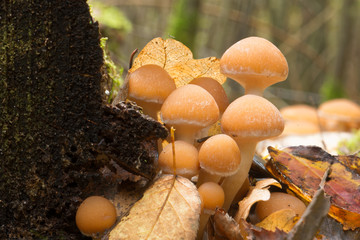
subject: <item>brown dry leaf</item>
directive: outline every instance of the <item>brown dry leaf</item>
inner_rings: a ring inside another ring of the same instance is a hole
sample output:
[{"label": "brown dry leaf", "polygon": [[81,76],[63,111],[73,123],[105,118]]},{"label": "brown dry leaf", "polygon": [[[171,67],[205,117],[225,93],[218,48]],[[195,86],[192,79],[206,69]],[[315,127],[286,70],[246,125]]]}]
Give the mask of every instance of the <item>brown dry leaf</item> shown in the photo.
[{"label": "brown dry leaf", "polygon": [[241,230],[239,224],[222,209],[216,209],[215,213],[213,217],[214,225],[214,231],[215,239],[217,239],[226,238],[232,240],[246,239],[248,235],[244,228],[241,232]]},{"label": "brown dry leaf", "polygon": [[108,239],[112,240],[125,239],[129,240],[140,239],[195,239],[198,227],[198,223],[200,214],[200,197],[194,184],[187,179],[179,176],[169,175],[164,175],[153,184],[144,194],[143,198],[134,205],[128,216],[122,219],[111,231],[108,236]]},{"label": "brown dry leaf", "polygon": [[[331,170],[328,181],[325,184],[324,189],[326,193],[331,196],[331,205],[329,215],[343,224],[344,230],[352,229],[353,230],[360,227],[360,175],[355,171],[339,162],[337,158],[327,153],[319,147],[303,146],[285,148],[281,151],[269,146],[269,151],[271,158],[266,167],[276,178],[289,186],[289,188],[306,201],[310,202],[316,191],[326,170],[331,166]],[[357,161],[360,161],[359,157]]]},{"label": "brown dry leaf", "polygon": [[167,39],[165,40],[159,37],[152,40],[145,46],[134,61],[133,65],[129,71],[130,74],[140,67],[147,64],[154,64],[163,67],[175,81],[177,87],[185,85],[195,78],[200,77],[210,77],[222,84],[226,81],[226,77],[220,73],[220,60],[214,57],[210,57],[201,59],[193,59],[193,55],[189,48],[180,42],[173,39]]},{"label": "brown dry leaf", "polygon": [[279,229],[285,232],[289,232],[294,226],[296,222],[298,219],[298,217],[294,210],[290,209],[283,209],[278,211],[271,214],[262,221],[255,226],[257,226],[270,231],[274,231],[277,229]]},{"label": "brown dry leaf", "polygon": [[248,216],[252,205],[259,201],[265,201],[269,200],[270,196],[270,191],[267,189],[272,185],[281,188],[281,184],[276,180],[271,178],[267,179],[265,179],[257,182],[255,187],[250,187],[248,194],[243,200],[239,202],[239,210],[235,216],[235,220],[240,223],[240,219],[246,219]]}]

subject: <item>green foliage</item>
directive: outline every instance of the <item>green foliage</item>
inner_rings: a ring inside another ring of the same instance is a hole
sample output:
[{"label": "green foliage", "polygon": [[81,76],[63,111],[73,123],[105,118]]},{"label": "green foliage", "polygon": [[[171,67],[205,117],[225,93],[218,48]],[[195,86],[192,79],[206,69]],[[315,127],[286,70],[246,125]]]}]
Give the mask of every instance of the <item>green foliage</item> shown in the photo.
[{"label": "green foliage", "polygon": [[320,89],[320,94],[322,97],[322,101],[326,101],[332,99],[338,98],[342,98],[346,97],[345,90],[344,86],[341,85],[341,82],[337,81],[335,81],[334,77],[330,76],[329,75],[323,84]]},{"label": "green foliage", "polygon": [[358,131],[355,131],[353,137],[348,140],[344,141],[341,141],[338,146],[338,154],[341,155],[346,155],[355,154],[360,157],[360,130],[356,130]]},{"label": "green foliage", "polygon": [[92,14],[95,18],[95,19],[99,21],[101,25],[103,25],[106,27],[122,31],[126,33],[131,31],[132,29],[132,25],[131,23],[122,12],[117,8],[113,6],[108,6],[104,4],[99,1],[91,1],[90,5],[91,3]]},{"label": "green foliage", "polygon": [[107,101],[109,102],[107,103],[111,103],[112,101],[116,96],[120,87],[123,82],[123,76],[122,78],[123,69],[121,66],[117,66],[112,60],[108,54],[106,50],[106,43],[108,39],[109,38],[103,37],[100,41],[100,45],[103,50],[104,58],[104,65],[106,69],[107,74],[110,79],[109,80],[109,89],[107,89],[108,93],[107,92],[108,97]]}]

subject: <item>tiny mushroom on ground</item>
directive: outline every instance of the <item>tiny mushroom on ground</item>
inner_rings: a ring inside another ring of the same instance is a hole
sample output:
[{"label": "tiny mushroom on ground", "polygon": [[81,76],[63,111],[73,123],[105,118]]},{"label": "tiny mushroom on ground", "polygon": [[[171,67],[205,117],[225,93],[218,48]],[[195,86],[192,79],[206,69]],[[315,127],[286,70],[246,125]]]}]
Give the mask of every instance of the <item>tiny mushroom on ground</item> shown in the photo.
[{"label": "tiny mushroom on ground", "polygon": [[280,112],[282,116],[285,121],[305,121],[310,122],[314,124],[319,125],[318,117],[316,108],[308,105],[302,104],[297,104],[295,105],[291,105],[284,107],[280,109]]},{"label": "tiny mushroom on ground", "polygon": [[[175,148],[175,158],[176,174],[190,179],[199,173],[198,151],[194,146],[184,141],[178,140],[174,142]],[[173,156],[172,143],[166,145],[159,155],[158,164],[160,169],[165,173],[174,174],[174,160]]]},{"label": "tiny mushroom on ground", "polygon": [[241,160],[241,156],[240,151],[234,139],[229,136],[225,134],[219,134],[211,137],[204,142],[201,146],[199,151],[199,155],[200,171],[197,186],[200,186],[202,183],[211,181],[218,183],[221,178],[229,176],[234,174],[238,171],[240,164]]},{"label": "tiny mushroom on ground", "polygon": [[202,212],[200,216],[200,221],[199,226],[198,235],[197,239],[203,239],[202,235],[203,237],[204,230],[207,224],[209,217],[215,213],[215,209],[217,208],[221,208],[224,202],[224,192],[222,188],[219,184],[212,182],[204,182],[198,189],[199,194],[202,202]]},{"label": "tiny mushroom on ground", "polygon": [[245,94],[253,94],[261,96],[263,93],[264,89],[271,85],[286,79],[288,75],[288,65],[286,59],[278,48],[268,40],[258,37],[249,37],[239,41],[226,50],[226,51],[221,58],[220,63],[221,72],[226,76],[240,83],[245,88]]},{"label": "tiny mushroom on ground", "polygon": [[157,65],[151,64],[147,64],[149,65],[144,65],[137,69],[128,75],[129,81],[129,89],[128,96],[129,100],[135,101],[137,104],[143,108],[143,112],[148,115],[157,120],[157,114],[160,110],[163,103],[170,93],[176,89],[176,86],[174,81],[168,73],[161,67]]},{"label": "tiny mushroom on ground", "polygon": [[266,201],[261,201],[256,204],[255,211],[257,218],[261,221],[271,214],[280,210],[285,209],[292,209],[299,216],[301,216],[306,209],[306,206],[301,200],[294,196],[286,193],[280,192],[272,192],[270,195],[270,199]]},{"label": "tiny mushroom on ground", "polygon": [[214,79],[209,77],[200,77],[192,80],[189,84],[194,84],[199,86],[203,88],[209,92],[214,98],[219,108],[220,114],[222,114],[225,110],[229,104],[229,102],[228,98],[224,89],[220,83]]},{"label": "tiny mushroom on ground", "polygon": [[76,224],[82,234],[87,236],[94,237],[98,237],[108,229],[114,225],[117,216],[115,207],[109,200],[103,197],[99,196],[92,196],[87,198],[82,202],[77,211],[76,216]]},{"label": "tiny mushroom on ground", "polygon": [[207,130],[206,128],[215,123],[219,118],[219,109],[214,98],[211,95],[211,94],[201,87],[193,84],[189,84],[178,88],[170,94],[163,104],[161,111],[161,119],[169,129],[172,125],[175,128],[176,140],[184,140],[193,144],[196,137],[201,137],[201,133],[200,130]]},{"label": "tiny mushroom on ground", "polygon": [[237,143],[241,153],[241,161],[239,169],[236,174],[225,178],[222,184],[225,194],[224,210],[228,210],[236,194],[243,184],[248,175],[252,162],[256,146],[259,141],[278,136],[281,134],[284,128],[284,121],[279,111],[271,102],[260,96],[248,94],[237,99],[231,103],[222,116],[221,123],[222,131],[233,138]]},{"label": "tiny mushroom on ground", "polygon": [[330,131],[350,131],[354,129],[360,129],[360,106],[356,103],[350,100],[346,99],[334,99],[325,102],[320,105],[318,109],[320,124],[323,130]]}]

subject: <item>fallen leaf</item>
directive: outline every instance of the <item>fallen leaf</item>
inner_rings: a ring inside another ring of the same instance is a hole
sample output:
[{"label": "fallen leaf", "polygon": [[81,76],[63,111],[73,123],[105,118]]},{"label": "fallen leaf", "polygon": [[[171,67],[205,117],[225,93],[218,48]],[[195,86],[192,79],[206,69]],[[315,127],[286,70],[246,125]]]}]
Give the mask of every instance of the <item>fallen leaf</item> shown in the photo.
[{"label": "fallen leaf", "polygon": [[251,208],[256,202],[261,201],[265,201],[269,200],[270,196],[270,191],[267,189],[272,185],[281,188],[281,184],[277,181],[275,179],[269,178],[270,179],[265,179],[257,182],[255,186],[256,187],[250,187],[249,191],[247,195],[243,200],[238,203],[239,207],[239,209],[234,219],[238,222],[242,219],[246,219],[248,216]]},{"label": "fallen leaf", "polygon": [[134,205],[128,216],[123,218],[111,231],[108,236],[108,240],[126,239],[130,240],[137,239],[195,239],[198,227],[198,223],[200,214],[200,198],[195,186],[192,182],[185,178],[179,176],[169,175],[164,175],[153,184],[144,194],[143,198]]},{"label": "fallen leaf", "polygon": [[239,224],[222,209],[216,209],[215,213],[213,217],[214,225],[214,231],[215,239],[218,239],[222,237],[226,237],[228,239],[233,240],[237,240],[246,239],[248,235],[244,228],[242,232],[240,229]]},{"label": "fallen leaf", "polygon": [[222,84],[226,81],[226,77],[220,73],[220,60],[214,57],[210,57],[201,59],[193,59],[193,55],[190,49],[180,42],[173,39],[167,39],[165,40],[159,37],[152,40],[144,47],[135,60],[129,72],[130,73],[134,72],[138,68],[147,64],[154,64],[163,67],[174,80],[177,87],[185,85],[195,78],[200,77],[210,77]]},{"label": "fallen leaf", "polygon": [[277,229],[281,230],[285,232],[289,232],[294,226],[296,222],[299,218],[293,209],[282,209],[271,214],[262,221],[256,224],[256,226],[260,227],[267,230],[275,232],[274,231]]},{"label": "fallen leaf", "polygon": [[288,239],[295,240],[312,240],[318,231],[324,218],[326,217],[329,211],[330,207],[330,197],[326,196],[325,195],[324,185],[329,173],[329,167],[325,172],[323,176],[319,185],[319,188],[314,195],[312,200],[299,220],[292,229],[289,233]]},{"label": "fallen leaf", "polygon": [[353,229],[360,227],[360,177],[358,173],[342,164],[338,159],[318,147],[308,147],[301,146],[285,148],[281,151],[269,146],[269,152],[271,156],[271,160],[267,164],[267,169],[280,181],[288,185],[290,189],[296,193],[300,197],[309,202],[310,202],[316,191],[326,170],[331,166],[331,171],[328,177],[329,180],[325,183],[324,189],[326,193],[331,196],[331,205],[329,215],[343,224],[344,230]]}]

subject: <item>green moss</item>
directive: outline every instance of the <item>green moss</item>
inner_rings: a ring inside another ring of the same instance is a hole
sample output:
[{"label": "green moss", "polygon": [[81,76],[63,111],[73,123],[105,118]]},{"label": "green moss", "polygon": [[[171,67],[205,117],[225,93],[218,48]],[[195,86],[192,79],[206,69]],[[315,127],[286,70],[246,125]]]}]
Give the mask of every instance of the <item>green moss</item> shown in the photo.
[{"label": "green moss", "polygon": [[341,155],[349,155],[356,154],[359,158],[360,156],[360,130],[358,130],[354,132],[353,137],[348,140],[342,141],[339,143],[338,148],[338,154]]}]

